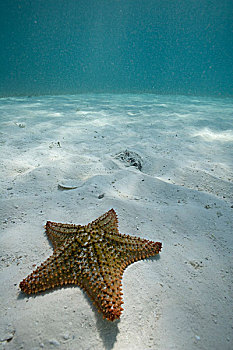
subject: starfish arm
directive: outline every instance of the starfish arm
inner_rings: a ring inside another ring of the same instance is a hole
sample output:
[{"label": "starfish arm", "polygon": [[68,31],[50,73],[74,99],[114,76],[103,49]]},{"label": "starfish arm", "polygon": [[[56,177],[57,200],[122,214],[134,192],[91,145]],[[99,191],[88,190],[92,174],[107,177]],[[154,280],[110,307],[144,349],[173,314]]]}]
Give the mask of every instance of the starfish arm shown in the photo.
[{"label": "starfish arm", "polygon": [[[98,242],[94,242],[91,246],[91,253],[89,258],[90,266],[89,264],[91,274],[87,278],[89,282],[87,285],[82,285],[82,286],[97,307],[98,311],[102,313],[104,318],[108,320],[113,321],[119,318],[123,310],[121,306],[123,304],[122,297],[123,293],[121,287],[122,286],[121,282],[123,273],[123,269],[121,266],[121,262],[112,255],[113,251],[111,249],[103,249],[103,246],[98,244]],[[95,258],[91,259],[91,254]]]},{"label": "starfish arm", "polygon": [[126,266],[136,261],[144,259],[153,256],[157,254],[161,251],[162,246],[161,242],[156,242],[127,235],[119,234],[118,238],[115,236],[112,240],[112,245],[116,247],[116,249],[120,251],[121,256],[123,257],[124,261],[123,265]]},{"label": "starfish arm", "polygon": [[102,269],[102,271],[96,273],[96,278],[89,276],[81,281],[80,285],[86,292],[99,312],[103,314],[103,317],[108,320],[113,321],[119,318],[123,310],[121,306],[123,304],[122,297],[123,293],[121,288],[122,284],[121,285],[122,274],[114,274],[114,275],[110,272],[105,271],[104,274]]},{"label": "starfish arm", "polygon": [[47,222],[45,226],[46,233],[55,251],[57,249],[73,238],[77,233],[81,234],[85,230],[85,226],[80,225],[66,224],[59,223],[48,221]]},{"label": "starfish arm", "polygon": [[73,242],[71,241],[64,245],[61,249],[57,250],[43,263],[20,283],[21,290],[27,294],[31,294],[40,292],[55,287],[73,283],[77,283],[79,277],[82,271],[81,269],[81,265],[77,264],[75,260],[79,260],[74,258],[70,259],[71,254],[75,248],[77,252],[81,251],[80,244],[74,248]]},{"label": "starfish arm", "polygon": [[88,228],[92,228],[97,229],[95,228],[102,229],[107,229],[111,227],[113,228],[113,226],[117,233],[118,231],[118,219],[115,211],[114,210],[114,209],[109,210],[109,211],[102,215],[98,218],[87,225]]}]

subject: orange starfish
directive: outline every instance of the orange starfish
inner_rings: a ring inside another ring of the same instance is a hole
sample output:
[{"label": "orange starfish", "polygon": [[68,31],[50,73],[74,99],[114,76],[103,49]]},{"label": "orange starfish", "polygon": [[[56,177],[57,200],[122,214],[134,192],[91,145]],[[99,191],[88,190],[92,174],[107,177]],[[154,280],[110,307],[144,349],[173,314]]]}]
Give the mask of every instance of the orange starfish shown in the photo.
[{"label": "orange starfish", "polygon": [[115,211],[111,209],[94,221],[85,226],[79,225],[57,223],[48,221],[45,226],[47,235],[53,245],[54,251],[52,255],[34,271],[20,283],[20,287],[23,292],[30,294],[35,293],[59,286],[70,284],[74,284],[78,285],[85,290],[96,306],[99,312],[103,312],[103,317],[112,321],[119,318],[122,312],[123,308],[121,281],[124,270],[127,266],[136,261],[159,253],[162,246],[160,242],[155,242],[119,233],[118,228],[118,221]]}]

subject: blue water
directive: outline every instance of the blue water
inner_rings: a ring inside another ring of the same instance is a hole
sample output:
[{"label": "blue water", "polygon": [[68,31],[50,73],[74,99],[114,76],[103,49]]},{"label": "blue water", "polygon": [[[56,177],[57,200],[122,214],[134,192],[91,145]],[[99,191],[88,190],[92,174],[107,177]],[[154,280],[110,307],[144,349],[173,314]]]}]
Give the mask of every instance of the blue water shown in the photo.
[{"label": "blue water", "polygon": [[233,96],[233,0],[227,0],[121,0],[32,0],[12,0],[0,2],[0,21],[1,25],[0,38],[0,96],[58,94],[89,92],[149,92],[163,94],[181,94],[221,96]]}]

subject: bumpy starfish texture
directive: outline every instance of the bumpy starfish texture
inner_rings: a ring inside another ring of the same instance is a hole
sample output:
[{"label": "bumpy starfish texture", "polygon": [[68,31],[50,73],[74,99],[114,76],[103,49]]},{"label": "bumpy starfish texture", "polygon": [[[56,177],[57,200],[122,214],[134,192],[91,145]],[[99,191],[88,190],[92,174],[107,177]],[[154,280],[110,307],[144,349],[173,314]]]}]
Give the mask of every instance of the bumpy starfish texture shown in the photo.
[{"label": "bumpy starfish texture", "polygon": [[155,242],[119,233],[118,228],[118,221],[115,211],[111,209],[96,220],[84,226],[80,225],[66,224],[57,223],[48,221],[45,226],[47,235],[53,245],[54,251],[52,255],[34,271],[20,283],[21,290],[27,294],[37,293],[58,286],[62,286],[68,284],[75,284],[84,289],[98,309],[107,320],[113,321],[119,318],[122,312],[123,308],[121,281],[124,270],[127,266],[136,261],[159,253],[162,246],[160,242]]}]

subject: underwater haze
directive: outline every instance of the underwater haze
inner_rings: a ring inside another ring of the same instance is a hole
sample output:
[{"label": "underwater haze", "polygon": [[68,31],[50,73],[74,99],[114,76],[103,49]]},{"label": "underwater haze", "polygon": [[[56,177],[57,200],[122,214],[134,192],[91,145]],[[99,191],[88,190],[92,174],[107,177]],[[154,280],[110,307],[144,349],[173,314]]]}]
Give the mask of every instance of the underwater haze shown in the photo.
[{"label": "underwater haze", "polygon": [[1,1],[0,8],[1,37],[0,74],[0,96],[58,94],[71,94],[87,92],[132,92],[136,93],[147,92],[159,94],[171,94],[225,96],[233,96],[233,0],[188,0],[175,1],[167,0],[49,0],[11,0]]}]

